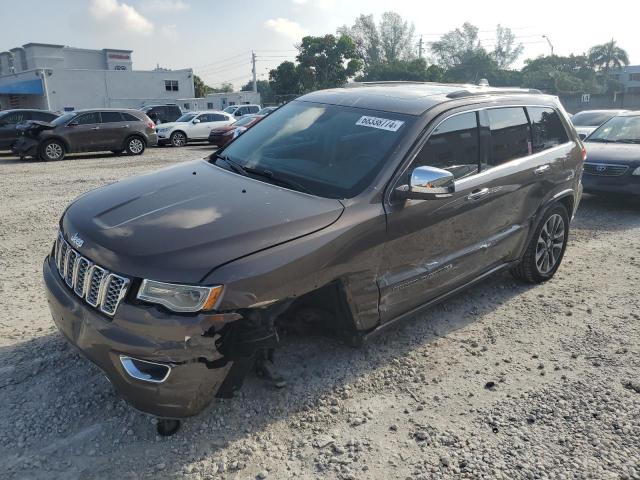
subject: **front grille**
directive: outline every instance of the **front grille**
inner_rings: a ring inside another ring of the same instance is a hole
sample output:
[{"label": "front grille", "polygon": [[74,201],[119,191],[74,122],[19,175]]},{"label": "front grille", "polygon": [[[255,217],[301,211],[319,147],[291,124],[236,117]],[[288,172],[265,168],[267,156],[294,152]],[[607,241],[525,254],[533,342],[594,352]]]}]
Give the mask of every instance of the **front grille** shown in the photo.
[{"label": "front grille", "polygon": [[591,175],[608,176],[620,176],[626,173],[628,166],[624,165],[602,164],[588,163],[584,163],[584,172]]},{"label": "front grille", "polygon": [[78,297],[82,298],[88,304],[109,316],[113,316],[126,293],[130,283],[129,279],[112,273],[79,254],[63,237],[59,232],[54,248],[54,259],[59,275]]}]

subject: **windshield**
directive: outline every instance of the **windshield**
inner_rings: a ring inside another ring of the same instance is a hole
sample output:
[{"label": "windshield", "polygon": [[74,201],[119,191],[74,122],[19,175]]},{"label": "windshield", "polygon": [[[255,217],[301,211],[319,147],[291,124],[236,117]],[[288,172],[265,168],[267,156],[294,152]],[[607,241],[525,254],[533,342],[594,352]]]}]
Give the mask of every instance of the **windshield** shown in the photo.
[{"label": "windshield", "polygon": [[590,142],[597,142],[636,143],[640,143],[640,115],[636,116],[618,116],[611,119],[592,133],[585,141]]},{"label": "windshield", "polygon": [[598,126],[602,124],[619,113],[616,111],[611,111],[609,112],[580,112],[574,115],[571,119],[574,126]]},{"label": "windshield", "polygon": [[236,111],[238,107],[236,106],[229,106],[222,111],[226,113],[232,113]]},{"label": "windshield", "polygon": [[195,113],[188,113],[183,115],[176,120],[176,122],[188,122],[195,118],[197,114]]},{"label": "windshield", "polygon": [[248,116],[242,118],[233,124],[234,127],[242,126],[246,126],[254,121],[256,117],[254,116]]},{"label": "windshield", "polygon": [[349,107],[293,101],[263,119],[227,147],[220,155],[248,170],[259,170],[277,179],[301,186],[304,190],[316,195],[331,198],[350,198],[362,192],[379,172],[391,151],[404,135],[414,120],[412,116]]},{"label": "windshield", "polygon": [[77,115],[77,113],[75,112],[70,112],[56,118],[50,122],[52,124],[56,126],[63,125],[65,124]]},{"label": "windshield", "polygon": [[144,107],[140,109],[141,111],[146,113],[146,112],[150,111],[153,107]]}]

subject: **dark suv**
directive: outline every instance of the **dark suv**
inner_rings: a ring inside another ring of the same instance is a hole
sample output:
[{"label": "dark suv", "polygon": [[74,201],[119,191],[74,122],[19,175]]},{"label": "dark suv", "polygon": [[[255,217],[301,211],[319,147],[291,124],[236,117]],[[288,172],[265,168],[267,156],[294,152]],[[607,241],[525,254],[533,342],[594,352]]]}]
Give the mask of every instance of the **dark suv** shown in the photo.
[{"label": "dark suv", "polygon": [[18,138],[18,133],[17,126],[22,123],[31,120],[50,122],[59,115],[51,111],[28,109],[15,109],[13,110],[0,111],[0,150],[10,149]]},{"label": "dark suv", "polygon": [[103,109],[90,109],[66,113],[49,123],[39,122],[31,122],[23,128],[23,137],[13,146],[13,151],[21,156],[32,155],[48,161],[63,159],[66,153],[108,151],[118,154],[125,152],[131,155],[141,155],[147,146],[157,145],[157,136],[155,132],[155,124],[144,113],[137,110]]},{"label": "dark suv", "polygon": [[167,123],[176,121],[182,114],[181,108],[174,104],[169,104],[165,105],[159,105],[147,106],[140,109],[143,112],[152,120],[157,124]]},{"label": "dark suv", "polygon": [[393,83],[313,92],[281,107],[209,159],[193,161],[90,191],[71,204],[61,219],[59,236],[44,263],[44,278],[53,319],[66,338],[105,371],[117,391],[137,409],[163,417],[183,417],[198,413],[215,394],[226,396],[239,387],[246,370],[272,356],[264,353],[277,345],[280,322],[314,321],[356,343],[496,272],[509,269],[520,279],[534,283],[548,281],[559,267],[566,248],[570,221],[581,197],[581,177],[585,151],[557,99],[531,91],[455,85]]}]

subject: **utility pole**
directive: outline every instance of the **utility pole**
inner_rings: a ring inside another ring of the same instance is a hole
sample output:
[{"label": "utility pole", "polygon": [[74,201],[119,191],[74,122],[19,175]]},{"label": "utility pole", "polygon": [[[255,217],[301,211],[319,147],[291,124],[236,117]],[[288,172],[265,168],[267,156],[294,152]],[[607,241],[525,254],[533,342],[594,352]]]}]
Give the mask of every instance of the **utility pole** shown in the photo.
[{"label": "utility pole", "polygon": [[421,34],[418,46],[419,52],[419,58],[422,59],[423,49],[423,38]]},{"label": "utility pole", "polygon": [[252,65],[253,85],[253,93],[257,93],[257,84],[256,63],[256,56],[254,52],[252,50]]},{"label": "utility pole", "polygon": [[553,45],[550,40],[548,36],[546,35],[542,35],[542,37],[546,39],[546,40],[549,45],[551,52],[551,56],[554,56],[554,49]]}]

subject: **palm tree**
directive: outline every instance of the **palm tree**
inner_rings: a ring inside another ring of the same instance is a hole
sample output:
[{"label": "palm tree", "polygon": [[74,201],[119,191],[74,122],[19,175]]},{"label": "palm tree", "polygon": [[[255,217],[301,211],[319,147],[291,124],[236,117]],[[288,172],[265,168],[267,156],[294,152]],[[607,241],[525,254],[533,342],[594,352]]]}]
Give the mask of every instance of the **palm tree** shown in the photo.
[{"label": "palm tree", "polygon": [[609,74],[612,69],[619,69],[625,66],[629,65],[629,58],[627,53],[625,50],[618,46],[616,41],[613,38],[612,40],[603,44],[592,47],[588,53],[588,57],[591,64],[596,68],[602,72],[604,79],[605,92],[609,89]]}]

